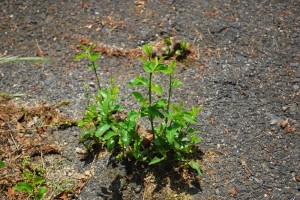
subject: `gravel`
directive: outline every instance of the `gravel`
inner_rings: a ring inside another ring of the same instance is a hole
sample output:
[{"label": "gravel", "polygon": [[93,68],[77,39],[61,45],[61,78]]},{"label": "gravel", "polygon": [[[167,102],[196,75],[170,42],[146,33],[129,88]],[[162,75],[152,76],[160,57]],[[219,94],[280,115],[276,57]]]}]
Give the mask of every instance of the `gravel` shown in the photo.
[{"label": "gravel", "polygon": [[[300,15],[300,5],[298,0],[282,1],[277,0],[263,1],[238,1],[204,0],[178,1],[171,0],[159,1],[87,1],[87,9],[83,8],[79,1],[66,0],[57,2],[30,0],[2,0],[0,10],[0,54],[34,56],[40,49],[44,55],[52,58],[52,62],[43,64],[23,63],[9,63],[0,65],[0,89],[5,92],[25,94],[19,101],[31,104],[46,102],[50,104],[56,104],[66,99],[71,103],[67,106],[61,108],[61,112],[73,117],[81,117],[86,105],[84,97],[83,83],[95,83],[92,72],[85,66],[85,62],[72,62],[76,52],[73,47],[78,45],[77,36],[91,37],[92,41],[124,48],[135,48],[145,43],[171,36],[190,42],[200,54],[200,59],[189,65],[179,64],[177,77],[186,84],[175,92],[175,100],[182,99],[189,105],[203,104],[204,108],[200,116],[197,126],[201,131],[202,142],[200,148],[205,154],[203,162],[203,175],[199,180],[200,187],[190,187],[183,183],[176,185],[183,190],[172,188],[176,192],[184,192],[197,199],[300,199],[300,182],[295,177],[300,175],[300,123],[299,67],[300,59]],[[147,170],[133,181],[128,181],[125,163],[110,163],[108,156],[94,162],[95,176],[90,180],[77,199],[142,199],[145,187],[143,178]],[[98,70],[104,86],[110,82],[108,78],[111,73],[121,87],[122,102],[127,108],[135,105],[130,93],[131,89],[126,85],[132,78],[142,72],[141,61],[126,57],[118,56],[109,57],[104,55],[100,66],[107,70]],[[80,173],[90,168],[92,164],[81,160],[73,149],[79,146],[77,138],[80,133],[79,128],[74,127],[64,130],[53,131],[52,135],[64,148],[64,154]],[[162,189],[153,193],[153,199],[166,199],[166,192]],[[108,23],[109,19],[124,22],[124,26],[112,26]],[[158,183],[166,186],[166,177],[157,177]],[[278,125],[287,118],[289,123],[285,128]]]}]

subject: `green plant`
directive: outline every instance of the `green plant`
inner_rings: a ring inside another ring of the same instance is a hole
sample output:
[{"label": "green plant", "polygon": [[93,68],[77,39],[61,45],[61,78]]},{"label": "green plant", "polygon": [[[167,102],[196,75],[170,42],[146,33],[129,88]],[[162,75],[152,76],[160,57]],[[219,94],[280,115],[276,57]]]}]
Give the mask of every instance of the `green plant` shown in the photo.
[{"label": "green plant", "polygon": [[28,159],[24,159],[23,164],[23,182],[20,182],[16,185],[11,188],[13,189],[22,192],[26,193],[30,196],[28,197],[32,197],[36,200],[41,200],[45,195],[47,191],[47,187],[43,186],[45,180],[42,176],[42,173],[44,173],[44,171],[41,167],[34,165],[30,166],[30,160]]},{"label": "green plant", "polygon": [[[116,103],[119,99],[118,95],[119,87],[114,85],[113,79],[107,89],[100,88],[94,96],[96,103],[90,104],[86,110],[83,118],[78,124],[84,131],[80,139],[87,149],[92,150],[96,147],[107,147],[108,151],[119,150],[118,158],[133,158],[139,161],[145,162],[151,165],[167,160],[176,160],[181,163],[188,165],[201,174],[200,167],[197,161],[190,159],[190,155],[196,152],[197,149],[196,144],[201,141],[195,134],[200,132],[192,128],[191,125],[196,123],[197,114],[201,109],[201,107],[193,107],[189,110],[185,110],[183,102],[179,104],[171,103],[173,89],[184,84],[173,77],[176,64],[175,60],[168,64],[164,63],[164,58],[153,57],[153,47],[147,44],[142,47],[143,52],[146,54],[146,58],[141,58],[144,64],[144,70],[148,75],[147,77],[139,76],[130,82],[129,86],[140,86],[146,88],[148,92],[146,96],[136,91],[131,94],[140,105],[140,110],[131,110],[125,115],[123,107]],[[94,70],[93,63],[101,57],[91,52],[93,45],[86,47],[81,45],[83,50],[90,53],[80,54],[75,58],[76,60],[88,57],[91,63],[88,66]],[[162,86],[153,81],[153,75],[157,73],[162,73],[168,77],[167,93],[164,99],[164,90]],[[149,119],[150,129],[145,128],[144,131],[138,123],[141,118]],[[92,58],[89,54],[94,55],[96,60]],[[188,46],[184,42],[183,47]]]},{"label": "green plant", "polygon": [[[152,57],[153,48],[149,45],[144,45],[143,50],[147,57],[148,58],[141,58],[144,63],[144,71],[149,74],[148,78],[140,76],[131,81],[130,86],[140,86],[148,88],[148,99],[138,92],[133,92],[133,96],[141,105],[140,113],[141,117],[147,117],[151,124],[152,146],[150,146],[150,150],[147,155],[147,159],[142,159],[150,162],[148,163],[151,165],[168,159],[172,160],[174,158],[181,162],[187,163],[200,174],[200,168],[197,162],[190,161],[186,159],[186,155],[196,152],[196,144],[200,142],[200,140],[195,134],[200,131],[191,128],[191,125],[196,123],[196,118],[197,114],[201,109],[201,107],[194,107],[190,110],[184,110],[182,101],[179,105],[175,104],[171,104],[171,100],[173,89],[184,84],[178,80],[173,78],[176,63],[174,60],[169,64],[163,64],[163,58],[159,59],[157,57],[153,58]],[[168,90],[166,99],[162,97],[163,92],[163,88],[161,85],[154,83],[152,78],[154,73],[162,73],[167,75],[169,80]],[[156,102],[153,102],[153,92],[157,93],[159,97],[157,98]],[[154,120],[157,119],[156,128],[154,128]]]},{"label": "green plant", "polygon": [[118,94],[118,90],[119,90],[118,86],[113,85],[113,80],[111,80],[110,86],[106,89],[98,90],[97,94],[93,95],[97,102],[89,105],[85,112],[83,120],[79,121],[78,124],[84,131],[79,140],[84,144],[87,149],[92,150],[92,147],[96,145],[101,145],[99,146],[107,145],[108,150],[112,150],[115,144],[118,134],[119,120],[117,119],[118,115],[123,109],[123,107],[115,103],[119,99]]},{"label": "green plant", "polygon": [[[87,57],[90,61],[88,67],[93,70],[98,83],[99,89],[94,96],[96,103],[90,103],[88,92],[84,93],[87,99],[88,107],[85,112],[83,120],[78,122],[78,126],[82,128],[84,131],[80,138],[80,142],[82,142],[88,150],[93,150],[93,147],[97,146],[101,147],[105,146],[111,151],[114,147],[116,143],[120,139],[125,138],[124,134],[120,132],[120,119],[118,119],[119,115],[123,110],[123,107],[116,103],[119,99],[118,95],[119,87],[114,85],[114,81],[112,78],[108,88],[104,89],[100,87],[100,82],[96,71],[97,67],[94,62],[101,57],[101,54],[99,53],[92,52],[93,44],[88,47],[81,45],[82,49],[86,52],[80,53],[76,56],[75,60],[79,60]],[[124,146],[122,140],[119,141],[121,146]],[[87,85],[85,85],[85,90],[88,91]]]},{"label": "green plant", "polygon": [[93,44],[88,47],[82,44],[81,43],[81,47],[84,51],[85,52],[80,52],[74,59],[74,61],[80,60],[86,58],[88,58],[89,59],[91,63],[89,64],[88,65],[89,68],[92,69],[96,78],[97,83],[99,90],[101,90],[101,86],[99,78],[97,72],[97,70],[99,66],[95,64],[95,60],[96,61],[101,58],[101,53],[93,52],[92,50],[94,46],[94,44]]},{"label": "green plant", "polygon": [[187,54],[191,53],[190,52],[188,49],[189,45],[190,45],[187,41],[183,41],[178,43],[172,43],[172,41],[170,38],[166,38],[165,37],[164,42],[166,46],[162,47],[163,56],[167,59],[172,57],[175,56],[176,58],[176,60],[181,60],[185,58],[186,58]]}]

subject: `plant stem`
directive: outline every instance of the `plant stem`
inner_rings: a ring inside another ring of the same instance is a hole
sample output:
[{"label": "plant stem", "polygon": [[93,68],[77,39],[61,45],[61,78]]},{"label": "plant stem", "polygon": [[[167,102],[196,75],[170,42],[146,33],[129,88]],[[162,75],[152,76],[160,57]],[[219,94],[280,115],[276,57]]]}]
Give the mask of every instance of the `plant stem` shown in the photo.
[{"label": "plant stem", "polygon": [[97,73],[97,69],[93,61],[92,64],[94,72],[97,82],[99,90],[101,90],[100,81]]},{"label": "plant stem", "polygon": [[[172,74],[170,74],[169,79],[169,88],[168,95],[167,110],[167,114],[169,112],[170,102],[170,100],[172,92]],[[169,117],[166,117],[165,122],[167,128],[168,118]]]},{"label": "plant stem", "polygon": [[[150,73],[149,82],[149,93],[148,91],[149,99],[149,105],[151,108],[152,104],[152,73]],[[149,113],[149,118],[151,125],[151,130],[153,134],[153,139],[155,138],[154,129],[153,121],[153,117],[152,114]]]}]

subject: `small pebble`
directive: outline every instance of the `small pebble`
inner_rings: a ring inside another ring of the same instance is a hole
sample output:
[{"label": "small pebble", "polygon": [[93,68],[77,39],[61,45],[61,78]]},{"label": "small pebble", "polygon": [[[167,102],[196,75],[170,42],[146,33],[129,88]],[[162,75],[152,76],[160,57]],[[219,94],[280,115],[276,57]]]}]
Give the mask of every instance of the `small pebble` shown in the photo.
[{"label": "small pebble", "polygon": [[282,109],[284,111],[286,111],[288,108],[288,106],[283,106]]},{"label": "small pebble", "polygon": [[295,73],[295,77],[300,78],[300,70],[297,70]]},{"label": "small pebble", "polygon": [[299,86],[297,85],[293,85],[293,89],[296,90],[300,89],[299,88]]},{"label": "small pebble", "polygon": [[290,67],[298,67],[298,63],[290,63]]},{"label": "small pebble", "polygon": [[53,76],[48,77],[47,79],[45,79],[44,83],[46,83],[44,84],[48,86],[51,85],[54,81],[55,83],[56,78]]},{"label": "small pebble", "polygon": [[300,82],[300,78],[296,78],[291,82]]},{"label": "small pebble", "polygon": [[140,185],[136,185],[138,186],[133,190],[137,193],[139,193],[141,190],[141,186]]}]

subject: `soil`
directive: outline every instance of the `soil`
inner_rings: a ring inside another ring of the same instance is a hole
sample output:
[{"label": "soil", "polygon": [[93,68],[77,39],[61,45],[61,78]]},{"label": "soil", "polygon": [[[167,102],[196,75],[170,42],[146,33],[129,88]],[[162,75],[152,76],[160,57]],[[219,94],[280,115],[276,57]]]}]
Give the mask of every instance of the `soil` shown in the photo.
[{"label": "soil", "polygon": [[[78,52],[79,42],[95,42],[103,54],[101,59],[99,73],[103,84],[107,86],[111,74],[121,86],[120,94],[123,106],[128,108],[136,106],[127,83],[142,72],[142,64],[137,58],[142,44],[149,43],[156,44],[164,38],[173,37],[177,40],[187,40],[195,52],[194,56],[178,64],[177,78],[184,82],[184,86],[176,90],[174,101],[184,100],[187,105],[204,105],[196,127],[202,130],[200,148],[204,154],[201,165],[204,176],[183,180],[171,166],[160,166],[152,168],[116,161],[113,156],[107,153],[101,153],[98,159],[83,159],[79,152],[85,148],[78,143],[79,127],[73,126],[64,129],[50,128],[44,133],[47,139],[60,146],[62,155],[48,155],[46,164],[52,165],[63,157],[64,161],[56,171],[54,178],[72,179],[81,184],[75,199],[285,199],[300,199],[300,57],[300,2],[296,0],[283,1],[277,0],[264,1],[244,0],[196,0],[184,1],[166,0],[90,1],[68,0],[57,1],[19,0],[0,0],[0,54],[5,55],[30,56],[43,56],[52,58],[50,63],[8,63],[0,65],[0,91],[12,94],[22,94],[13,100],[21,107],[44,104],[57,105],[67,101],[65,106],[58,107],[60,112],[74,119],[81,118],[86,105],[84,94],[83,83],[87,82],[95,92],[96,86],[92,72],[86,66],[86,62],[74,62],[73,58]],[[9,198],[4,187],[2,199]],[[164,81],[157,76],[156,81]]]}]

